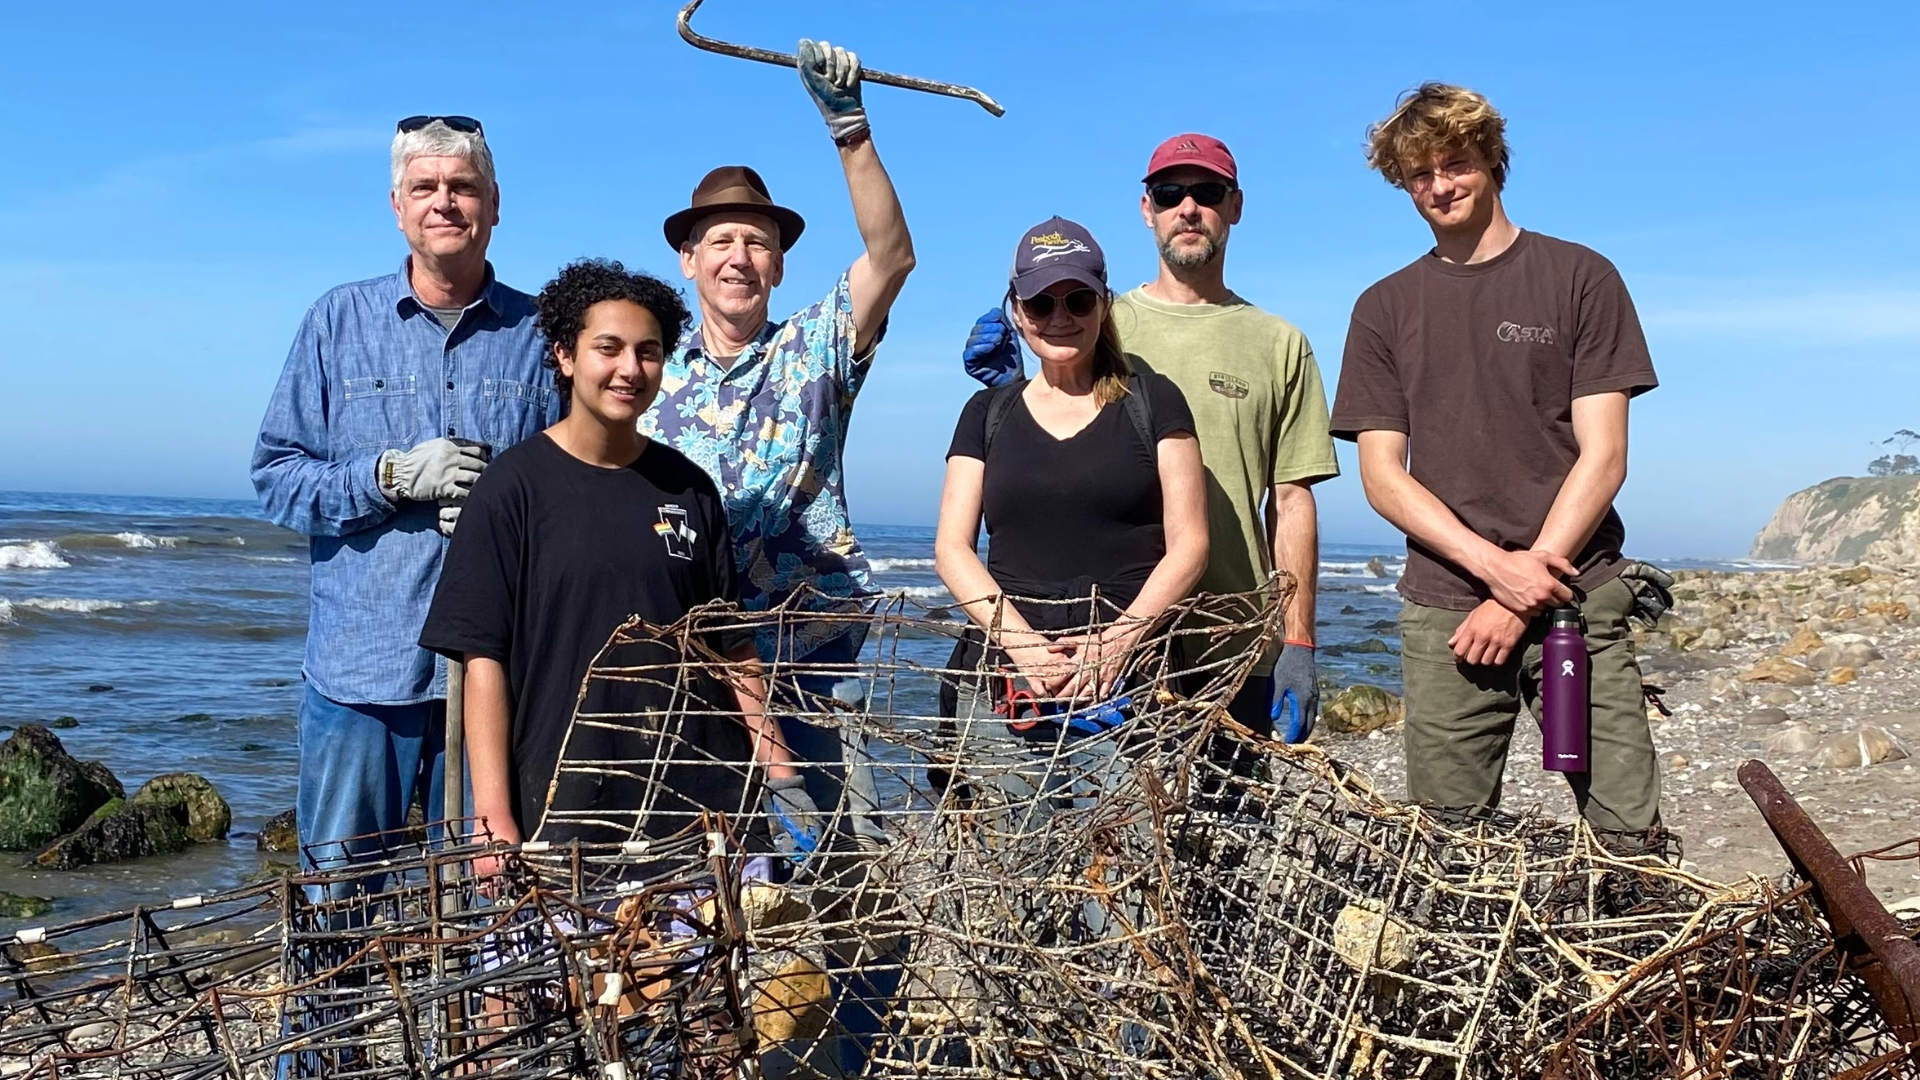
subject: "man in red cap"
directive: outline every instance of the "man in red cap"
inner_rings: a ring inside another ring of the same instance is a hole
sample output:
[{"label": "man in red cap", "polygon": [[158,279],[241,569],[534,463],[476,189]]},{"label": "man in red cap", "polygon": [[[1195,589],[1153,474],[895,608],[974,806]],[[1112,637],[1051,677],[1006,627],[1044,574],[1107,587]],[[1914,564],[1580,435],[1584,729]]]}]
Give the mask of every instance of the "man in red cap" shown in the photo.
[{"label": "man in red cap", "polygon": [[[1316,718],[1318,702],[1314,641],[1318,540],[1313,484],[1338,474],[1324,390],[1312,349],[1299,329],[1239,297],[1224,282],[1225,250],[1231,227],[1239,222],[1244,203],[1235,160],[1225,144],[1211,136],[1188,133],[1169,138],[1152,153],[1144,179],[1141,212],[1159,247],[1157,278],[1116,298],[1113,315],[1127,352],[1176,383],[1189,402],[1209,481],[1210,558],[1197,589],[1217,594],[1258,589],[1274,566],[1294,577],[1298,591],[1285,619],[1285,643],[1272,659],[1271,675],[1252,676],[1230,707],[1237,720],[1258,731],[1278,730],[1289,741],[1305,741]],[[992,386],[1023,376],[1019,347],[997,308],[977,322],[963,354],[967,371]]]}]

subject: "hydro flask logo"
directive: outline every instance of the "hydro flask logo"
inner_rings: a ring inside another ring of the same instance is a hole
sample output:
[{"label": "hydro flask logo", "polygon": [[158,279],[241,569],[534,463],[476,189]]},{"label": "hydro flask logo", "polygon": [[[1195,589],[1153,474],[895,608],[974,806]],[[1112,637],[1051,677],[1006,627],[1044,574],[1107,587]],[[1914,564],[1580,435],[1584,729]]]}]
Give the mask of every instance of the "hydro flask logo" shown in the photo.
[{"label": "hydro flask logo", "polygon": [[1561,670],[1561,676],[1569,678],[1575,676],[1575,664],[1572,659],[1562,661]]}]

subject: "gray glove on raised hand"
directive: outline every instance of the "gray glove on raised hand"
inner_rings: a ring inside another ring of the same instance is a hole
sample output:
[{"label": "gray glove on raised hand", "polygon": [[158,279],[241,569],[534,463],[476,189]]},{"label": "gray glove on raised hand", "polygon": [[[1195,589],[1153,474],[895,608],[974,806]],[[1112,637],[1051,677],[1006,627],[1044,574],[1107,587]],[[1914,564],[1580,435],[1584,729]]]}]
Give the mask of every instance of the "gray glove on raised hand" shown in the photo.
[{"label": "gray glove on raised hand", "polygon": [[376,476],[381,492],[390,502],[413,501],[463,500],[487,464],[485,449],[477,445],[463,445],[447,438],[436,438],[404,451],[390,450],[382,454],[376,464]]},{"label": "gray glove on raised hand", "polygon": [[796,50],[797,66],[801,79],[820,110],[835,141],[842,143],[868,129],[869,125],[861,95],[861,67],[856,54],[823,41],[817,43],[809,39],[801,39]]},{"label": "gray glove on raised hand", "polygon": [[797,865],[803,864],[819,848],[823,834],[821,813],[805,789],[803,777],[795,776],[784,778],[769,778],[765,783],[765,807],[776,849]]}]

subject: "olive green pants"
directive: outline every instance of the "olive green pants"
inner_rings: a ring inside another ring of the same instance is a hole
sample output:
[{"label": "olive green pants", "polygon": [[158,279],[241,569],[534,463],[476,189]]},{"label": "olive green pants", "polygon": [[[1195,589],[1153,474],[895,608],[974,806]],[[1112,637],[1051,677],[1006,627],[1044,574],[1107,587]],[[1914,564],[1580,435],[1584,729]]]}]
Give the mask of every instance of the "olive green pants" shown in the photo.
[{"label": "olive green pants", "polygon": [[[1459,810],[1491,810],[1499,805],[1508,751],[1521,704],[1539,716],[1541,654],[1547,619],[1536,618],[1515,653],[1503,665],[1466,665],[1455,658],[1447,641],[1469,614],[1407,603],[1400,614],[1406,716],[1404,741],[1410,801]],[[1581,815],[1596,829],[1640,833],[1659,822],[1660,783],[1640,675],[1626,619],[1633,599],[1627,586],[1616,579],[1598,588],[1582,603],[1591,668],[1591,738],[1588,773],[1566,773]]]}]

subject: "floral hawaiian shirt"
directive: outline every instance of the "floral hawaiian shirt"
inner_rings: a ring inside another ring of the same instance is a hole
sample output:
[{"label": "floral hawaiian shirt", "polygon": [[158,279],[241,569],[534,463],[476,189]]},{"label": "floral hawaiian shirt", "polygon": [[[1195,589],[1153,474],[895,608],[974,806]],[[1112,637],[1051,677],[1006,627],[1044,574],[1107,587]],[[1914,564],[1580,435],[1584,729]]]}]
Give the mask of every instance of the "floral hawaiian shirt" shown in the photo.
[{"label": "floral hawaiian shirt", "polygon": [[[796,604],[807,610],[845,610],[876,594],[867,560],[851,528],[844,492],[843,461],[850,410],[870,368],[870,357],[855,358],[855,329],[848,278],[843,274],[828,297],[778,324],[769,323],[755,343],[726,367],[705,355],[700,327],[694,328],[664,366],[661,391],[640,424],[641,433],[669,443],[707,471],[720,489],[733,534],[743,607],[761,612],[782,604],[804,587],[812,590]],[[846,630],[845,623],[796,621],[788,627],[785,642],[771,627],[760,631],[758,646],[763,659],[800,659]]]}]

